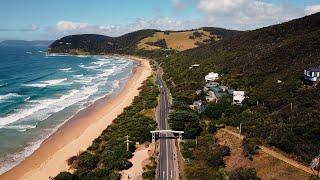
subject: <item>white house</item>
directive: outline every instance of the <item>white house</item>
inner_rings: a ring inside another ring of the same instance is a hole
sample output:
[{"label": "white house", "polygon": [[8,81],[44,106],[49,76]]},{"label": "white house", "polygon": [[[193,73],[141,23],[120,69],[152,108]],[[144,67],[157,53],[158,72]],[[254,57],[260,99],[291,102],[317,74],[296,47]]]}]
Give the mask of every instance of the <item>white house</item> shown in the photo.
[{"label": "white house", "polygon": [[206,83],[207,82],[212,82],[218,79],[219,75],[218,73],[210,72],[209,74],[205,76]]},{"label": "white house", "polygon": [[241,105],[241,104],[245,98],[245,92],[243,91],[234,91],[233,94],[233,104],[240,105]]},{"label": "white house", "polygon": [[304,79],[305,84],[312,85],[317,85],[319,83],[320,79],[320,66],[317,68],[308,68],[304,70],[305,80]]}]

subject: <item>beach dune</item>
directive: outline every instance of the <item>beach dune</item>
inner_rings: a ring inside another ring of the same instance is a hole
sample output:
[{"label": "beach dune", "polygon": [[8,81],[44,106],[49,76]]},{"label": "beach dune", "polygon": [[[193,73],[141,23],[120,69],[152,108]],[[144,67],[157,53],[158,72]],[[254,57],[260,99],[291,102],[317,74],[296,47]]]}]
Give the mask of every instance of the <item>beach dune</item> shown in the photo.
[{"label": "beach dune", "polygon": [[130,57],[132,59],[138,61],[140,65],[134,70],[134,74],[127,82],[123,90],[119,94],[112,98],[106,97],[99,100],[89,107],[82,111],[81,111],[74,117],[63,125],[51,136],[41,144],[40,148],[35,151],[32,155],[28,157],[18,165],[12,169],[0,176],[0,180],[13,180],[17,179],[40,180],[49,179],[49,177],[54,177],[60,172],[69,170],[66,160],[72,156],[76,155],[90,146],[93,140],[99,136],[105,128],[109,126],[115,118],[123,112],[123,109],[131,104],[135,96],[139,95],[139,87],[141,87],[143,81],[152,74],[152,71],[148,60]]}]

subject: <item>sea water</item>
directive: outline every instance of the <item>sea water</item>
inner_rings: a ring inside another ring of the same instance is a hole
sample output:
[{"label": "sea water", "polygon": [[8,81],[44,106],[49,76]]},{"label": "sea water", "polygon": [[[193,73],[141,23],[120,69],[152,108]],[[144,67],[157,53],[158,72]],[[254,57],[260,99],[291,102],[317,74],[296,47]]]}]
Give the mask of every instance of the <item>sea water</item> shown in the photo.
[{"label": "sea water", "polygon": [[0,175],[20,162],[26,157],[32,154],[48,136],[55,132],[55,130],[82,109],[84,109],[97,100],[108,95],[112,96],[119,92],[123,87],[127,79],[132,75],[134,67],[138,64],[126,58],[114,56],[84,56],[48,55],[44,53],[47,47],[0,47]]}]

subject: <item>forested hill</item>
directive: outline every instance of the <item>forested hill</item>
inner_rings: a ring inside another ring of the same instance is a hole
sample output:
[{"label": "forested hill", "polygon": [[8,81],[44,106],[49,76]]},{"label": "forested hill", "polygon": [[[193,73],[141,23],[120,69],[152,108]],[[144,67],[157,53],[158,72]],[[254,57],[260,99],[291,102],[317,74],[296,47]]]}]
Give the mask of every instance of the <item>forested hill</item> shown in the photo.
[{"label": "forested hill", "polygon": [[[178,51],[192,48],[200,46],[204,44],[213,43],[222,39],[231,37],[242,32],[239,31],[227,30],[221,28],[205,27],[200,29],[181,31],[162,31],[150,29],[141,30],[126,34],[119,37],[111,37],[93,34],[86,34],[66,36],[52,43],[49,48],[48,51],[52,53],[66,53],[79,54],[84,53],[95,54],[118,53],[123,53],[132,54],[138,50],[148,50],[169,49]],[[189,46],[183,47],[186,43]]]},{"label": "forested hill", "polygon": [[[221,84],[240,90],[244,90],[249,98],[243,107],[230,107],[223,108],[221,118],[213,119],[218,123],[225,123],[236,126],[242,123],[247,136],[260,138],[270,145],[275,146],[294,155],[299,160],[307,164],[319,153],[320,147],[320,87],[307,87],[302,83],[304,67],[318,67],[320,63],[320,13],[312,15],[281,24],[252,31],[245,32],[239,35],[221,41],[217,43],[203,46],[176,54],[167,58],[163,57],[159,59],[163,64],[168,83],[175,100],[175,104],[187,105],[198,98],[194,91],[200,89],[204,83],[204,76],[212,71],[222,74]],[[188,69],[193,64],[200,64],[199,68]]]},{"label": "forested hill", "polygon": [[49,52],[54,53],[88,53],[93,54],[110,53],[123,52],[132,50],[135,46],[137,42],[144,38],[152,35],[157,30],[142,30],[134,32],[118,37],[114,37],[116,38],[106,36],[93,34],[89,34],[73,35],[64,37],[56,41],[49,46]]}]

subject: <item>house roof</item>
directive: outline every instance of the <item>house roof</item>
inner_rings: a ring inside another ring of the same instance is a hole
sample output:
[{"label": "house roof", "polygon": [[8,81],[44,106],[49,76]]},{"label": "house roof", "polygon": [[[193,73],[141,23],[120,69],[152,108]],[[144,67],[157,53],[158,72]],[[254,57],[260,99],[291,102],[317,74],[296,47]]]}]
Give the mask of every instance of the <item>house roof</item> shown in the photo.
[{"label": "house roof", "polygon": [[310,67],[305,69],[305,70],[315,72],[320,72],[320,66],[316,68],[310,68]]}]

